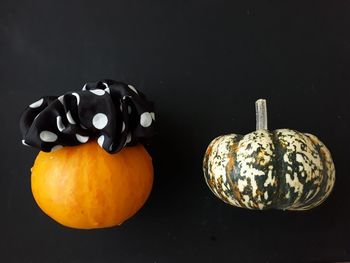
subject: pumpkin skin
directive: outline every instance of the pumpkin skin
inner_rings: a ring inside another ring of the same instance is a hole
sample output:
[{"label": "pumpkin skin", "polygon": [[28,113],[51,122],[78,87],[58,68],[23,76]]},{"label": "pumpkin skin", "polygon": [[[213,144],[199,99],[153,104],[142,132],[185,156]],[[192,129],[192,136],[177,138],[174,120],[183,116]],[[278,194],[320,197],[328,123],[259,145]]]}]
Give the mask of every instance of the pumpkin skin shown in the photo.
[{"label": "pumpkin skin", "polygon": [[32,192],[39,207],[49,216],[61,224],[73,228],[86,229],[110,227],[119,225],[136,213],[143,205],[148,197],[152,188],[153,178],[153,168],[151,158],[143,146],[139,145],[131,147],[126,147],[116,154],[109,154],[100,147],[95,140],[82,145],[73,147],[65,147],[52,153],[40,152],[35,161],[32,171],[31,182]]},{"label": "pumpkin skin", "polygon": [[261,129],[248,134],[244,136],[233,134],[221,136],[213,140],[208,147],[204,157],[203,167],[206,183],[215,195],[225,202],[234,206],[251,209],[268,209],[273,208],[287,210],[306,210],[318,206],[329,196],[333,188],[335,180],[335,169],[330,152],[326,147],[316,136],[288,129],[279,129],[271,132]]}]

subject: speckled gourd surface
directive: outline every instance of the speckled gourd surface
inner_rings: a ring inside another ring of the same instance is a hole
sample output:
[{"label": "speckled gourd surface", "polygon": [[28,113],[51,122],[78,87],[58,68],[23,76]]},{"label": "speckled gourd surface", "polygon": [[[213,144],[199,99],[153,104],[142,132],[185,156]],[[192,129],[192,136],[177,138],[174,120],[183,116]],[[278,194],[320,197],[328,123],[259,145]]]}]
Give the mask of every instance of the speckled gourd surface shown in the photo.
[{"label": "speckled gourd surface", "polygon": [[244,136],[235,134],[223,135],[213,140],[208,147],[204,157],[203,168],[206,182],[214,194],[225,202],[234,206],[252,209],[267,209],[271,208],[293,210],[305,210],[310,209],[322,203],[328,196],[332,190],[335,180],[335,169],[330,152],[326,147],[316,136],[289,129],[279,129],[271,132],[261,129],[248,134]]}]

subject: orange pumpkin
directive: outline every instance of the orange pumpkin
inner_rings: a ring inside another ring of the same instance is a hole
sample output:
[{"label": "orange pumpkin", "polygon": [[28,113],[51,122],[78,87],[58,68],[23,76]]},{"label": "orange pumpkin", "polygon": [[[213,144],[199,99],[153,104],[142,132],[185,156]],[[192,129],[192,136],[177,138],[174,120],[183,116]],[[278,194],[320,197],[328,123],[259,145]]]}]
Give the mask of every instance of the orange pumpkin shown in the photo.
[{"label": "orange pumpkin", "polygon": [[51,153],[40,152],[37,157],[33,166],[31,180],[32,192],[37,203],[44,212],[55,220],[63,225],[74,228],[85,229],[111,227],[122,223],[133,215],[142,207],[149,195],[152,188],[153,178],[153,169],[151,157],[142,145],[124,148],[116,154],[109,154],[96,144],[96,140],[82,145],[73,147],[66,147]]}]

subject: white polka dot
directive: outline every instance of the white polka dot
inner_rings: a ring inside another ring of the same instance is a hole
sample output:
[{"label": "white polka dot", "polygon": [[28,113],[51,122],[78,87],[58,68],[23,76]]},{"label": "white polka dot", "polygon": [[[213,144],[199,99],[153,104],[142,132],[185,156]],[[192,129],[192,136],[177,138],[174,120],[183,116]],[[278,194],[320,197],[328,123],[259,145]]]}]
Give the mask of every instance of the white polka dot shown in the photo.
[{"label": "white polka dot", "polygon": [[54,152],[63,148],[63,146],[61,145],[58,145],[54,146],[51,150],[51,152]]},{"label": "white polka dot", "polygon": [[86,143],[89,139],[89,137],[87,136],[83,136],[79,134],[76,134],[76,137],[78,141],[82,143]]},{"label": "white polka dot", "polygon": [[100,146],[103,147],[104,139],[104,135],[101,135],[98,139],[97,141]]},{"label": "white polka dot", "polygon": [[110,93],[110,88],[106,88],[104,89],[109,95]]},{"label": "white polka dot", "polygon": [[124,132],[125,128],[125,123],[123,121],[122,126],[121,132]]},{"label": "white polka dot", "polygon": [[155,121],[155,114],[156,113],[152,112],[150,113],[153,120]]},{"label": "white polka dot", "polygon": [[135,87],[131,86],[133,85],[128,85],[129,88],[137,94],[138,94],[138,92]]},{"label": "white polka dot", "polygon": [[28,146],[29,146],[25,141],[23,138],[22,143],[23,145]]},{"label": "white polka dot", "polygon": [[80,101],[80,97],[78,93],[73,92],[72,95],[74,95],[76,97],[77,101],[77,105],[79,105]]},{"label": "white polka dot", "polygon": [[55,142],[57,139],[58,138],[56,134],[52,132],[48,131],[42,131],[39,136],[40,136],[40,139],[45,142]]},{"label": "white polka dot", "polygon": [[76,124],[76,123],[73,118],[70,111],[68,111],[66,115],[69,123],[72,124]]},{"label": "white polka dot", "polygon": [[101,96],[105,94],[105,91],[101,89],[95,89],[93,90],[88,90],[91,92],[95,94],[96,95]]},{"label": "white polka dot", "polygon": [[128,105],[128,114],[131,114],[132,110],[131,106]]},{"label": "white polka dot", "polygon": [[102,84],[107,88],[109,88],[108,84],[104,82]]},{"label": "white polka dot", "polygon": [[83,88],[82,89],[84,92],[86,89],[86,85],[88,84],[84,84]]},{"label": "white polka dot", "polygon": [[58,99],[64,106],[64,95],[62,95],[58,97]]},{"label": "white polka dot", "polygon": [[140,118],[140,122],[141,126],[145,127],[149,127],[152,123],[152,117],[150,113],[148,112],[143,112],[145,113],[141,114]]},{"label": "white polka dot", "polygon": [[30,108],[37,108],[41,106],[44,100],[42,97],[41,99],[29,105]]},{"label": "white polka dot", "polygon": [[102,113],[97,113],[93,118],[92,122],[94,127],[97,129],[101,130],[102,129],[107,125],[108,121],[108,119],[106,115]]},{"label": "white polka dot", "polygon": [[65,128],[65,127],[62,121],[62,117],[61,116],[57,116],[56,119],[57,127],[60,132],[62,132]]}]

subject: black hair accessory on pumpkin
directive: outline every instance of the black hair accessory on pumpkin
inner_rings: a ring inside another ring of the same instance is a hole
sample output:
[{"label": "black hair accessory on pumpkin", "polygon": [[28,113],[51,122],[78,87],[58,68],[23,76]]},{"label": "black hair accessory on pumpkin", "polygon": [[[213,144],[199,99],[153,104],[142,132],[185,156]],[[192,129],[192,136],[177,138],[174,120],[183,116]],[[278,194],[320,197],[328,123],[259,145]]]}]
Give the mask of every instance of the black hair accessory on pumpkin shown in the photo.
[{"label": "black hair accessory on pumpkin", "polygon": [[132,86],[124,83],[106,79],[101,81],[96,82],[86,83],[81,91],[67,93],[61,96],[46,96],[28,106],[21,115],[20,122],[20,127],[23,139],[22,144],[35,147],[47,152],[53,151],[65,146],[73,146],[85,143],[92,138],[96,138],[99,145],[109,153],[114,153],[120,151],[123,147],[133,145],[150,137],[154,134],[154,123],[155,119],[153,103],[147,100],[143,94]]}]

